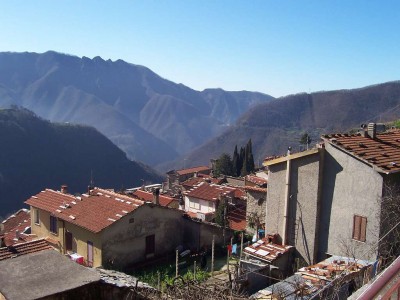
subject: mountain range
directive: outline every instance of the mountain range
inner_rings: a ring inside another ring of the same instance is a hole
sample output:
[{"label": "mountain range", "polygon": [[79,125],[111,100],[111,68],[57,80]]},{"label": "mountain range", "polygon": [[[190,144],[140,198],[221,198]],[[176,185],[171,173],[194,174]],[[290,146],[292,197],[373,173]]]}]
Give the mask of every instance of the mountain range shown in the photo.
[{"label": "mountain range", "polygon": [[66,184],[70,193],[84,193],[93,178],[95,186],[118,189],[140,186],[143,180],[147,183],[158,183],[162,181],[162,177],[147,167],[139,163],[128,160],[125,153],[117,147],[109,140],[92,127],[69,124],[56,124],[39,118],[26,109],[0,109],[0,219],[24,206],[23,201],[46,188],[60,190],[61,184]]},{"label": "mountain range", "polygon": [[253,151],[256,165],[261,165],[264,156],[284,154],[290,145],[296,152],[302,147],[299,143],[300,137],[304,132],[308,132],[312,138],[314,144],[318,142],[321,134],[337,132],[348,132],[354,129],[358,129],[362,123],[375,122],[385,122],[400,119],[400,80],[356,89],[319,92],[309,94],[305,93],[287,96],[252,107],[240,117],[237,122],[221,134],[173,162],[163,164],[159,166],[159,170],[167,170],[176,166],[181,166],[185,160],[187,166],[209,163],[209,158],[216,158],[224,152],[232,155],[235,145],[244,146],[251,137],[253,145]]},{"label": "mountain range", "polygon": [[15,105],[27,108],[42,118],[55,122],[67,122],[92,126],[102,133],[125,152],[131,158],[153,166],[174,159],[200,145],[224,130],[238,119],[240,115],[256,104],[273,100],[271,96],[254,92],[229,92],[219,89],[207,89],[201,92],[192,89],[181,84],[176,84],[161,77],[145,67],[128,63],[122,60],[112,61],[96,57],[92,59],[85,57],[78,57],[50,51],[42,54],[32,53],[14,53],[6,52],[0,53],[0,107],[6,108]]}]

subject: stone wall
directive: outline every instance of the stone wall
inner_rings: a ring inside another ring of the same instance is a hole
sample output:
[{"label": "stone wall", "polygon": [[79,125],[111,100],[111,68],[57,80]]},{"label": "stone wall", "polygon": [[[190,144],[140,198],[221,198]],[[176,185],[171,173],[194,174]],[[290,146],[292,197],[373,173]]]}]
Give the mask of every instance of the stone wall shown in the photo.
[{"label": "stone wall", "polygon": [[[267,192],[261,192],[257,191],[247,190],[246,192],[247,198],[246,211],[246,215],[247,225],[249,224],[249,217],[255,214],[259,217],[260,223],[265,225],[266,211]],[[255,230],[255,229],[248,226],[247,227],[246,230],[254,234]]]},{"label": "stone wall", "polygon": [[130,214],[122,218],[117,222],[107,228],[102,234],[103,258],[104,266],[119,270],[135,263],[143,261],[151,257],[146,257],[146,236],[155,235],[155,250],[154,257],[163,256],[169,253],[174,253],[176,247],[183,244],[183,239],[182,212],[178,210],[152,205],[145,204],[135,210]]}]

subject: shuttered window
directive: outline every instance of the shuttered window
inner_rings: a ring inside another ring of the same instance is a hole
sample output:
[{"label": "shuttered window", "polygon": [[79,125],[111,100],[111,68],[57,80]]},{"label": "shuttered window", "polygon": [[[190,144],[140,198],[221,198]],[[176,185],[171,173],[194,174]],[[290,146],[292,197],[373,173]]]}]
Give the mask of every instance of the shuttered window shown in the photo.
[{"label": "shuttered window", "polygon": [[73,240],[72,233],[67,231],[65,232],[65,236],[66,250],[68,251],[72,251]]},{"label": "shuttered window", "polygon": [[353,224],[353,234],[352,238],[355,240],[361,241],[364,242],[366,241],[366,233],[367,219],[368,218],[357,215],[354,215]]},{"label": "shuttered window", "polygon": [[57,218],[53,216],[50,216],[50,232],[54,234],[57,234],[58,233],[57,222]]}]

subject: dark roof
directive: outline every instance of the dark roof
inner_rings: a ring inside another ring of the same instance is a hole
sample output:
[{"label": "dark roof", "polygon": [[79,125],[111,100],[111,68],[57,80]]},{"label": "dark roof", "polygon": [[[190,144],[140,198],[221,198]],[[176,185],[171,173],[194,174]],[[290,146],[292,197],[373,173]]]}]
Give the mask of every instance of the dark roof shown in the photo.
[{"label": "dark roof", "polygon": [[80,197],[76,197],[69,194],[64,194],[58,191],[47,189],[32,197],[24,203],[46,211],[60,219],[84,228],[92,232],[97,233],[109,226],[122,217],[144,204],[144,201],[103,189],[96,188],[88,195],[85,194]]},{"label": "dark roof", "polygon": [[201,199],[203,200],[216,202],[219,199],[220,195],[233,196],[235,192],[236,188],[233,188],[214,184],[210,184],[203,182],[201,182],[201,183],[195,186],[190,190],[183,193],[185,196]]},{"label": "dark roof", "polygon": [[321,137],[332,145],[341,149],[347,153],[375,168],[378,172],[387,173],[385,174],[395,173],[400,171],[400,130],[392,130],[384,133],[376,134],[376,138],[372,138],[368,136],[364,136],[360,134],[348,135],[350,134],[334,134],[324,135]]},{"label": "dark roof", "polygon": [[48,244],[46,240],[42,239],[38,239],[36,240],[20,243],[15,244],[11,246],[5,247],[0,248],[0,261],[3,260],[24,255],[41,251],[51,249],[53,248]]},{"label": "dark roof", "polygon": [[0,261],[0,291],[6,298],[11,300],[34,299],[45,297],[74,289],[91,283],[100,281],[100,276],[95,270],[84,267],[76,263],[54,250],[47,250],[22,256],[17,258]]}]

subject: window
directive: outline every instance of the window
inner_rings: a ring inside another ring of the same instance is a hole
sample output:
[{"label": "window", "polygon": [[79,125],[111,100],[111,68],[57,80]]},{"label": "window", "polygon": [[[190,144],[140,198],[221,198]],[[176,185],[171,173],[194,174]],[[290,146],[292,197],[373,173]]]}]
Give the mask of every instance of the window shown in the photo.
[{"label": "window", "polygon": [[57,228],[57,218],[53,216],[50,216],[50,232],[54,234],[57,234],[58,233]]},{"label": "window", "polygon": [[150,254],[154,254],[155,252],[155,236],[154,234],[152,235],[146,236],[146,246],[145,253],[146,255]]},{"label": "window", "polygon": [[190,208],[198,209],[199,211],[200,207],[200,204],[197,202],[192,200],[188,203],[190,203]]},{"label": "window", "polygon": [[93,242],[89,241],[87,241],[87,266],[89,267],[93,267]]},{"label": "window", "polygon": [[73,244],[72,240],[73,242],[72,233],[67,231],[65,233],[65,247],[66,251],[72,251],[72,245]]},{"label": "window", "polygon": [[353,233],[352,237],[355,241],[356,240],[364,242],[366,241],[366,233],[367,219],[368,218],[357,215],[354,215],[353,224]]},{"label": "window", "polygon": [[35,209],[34,212],[34,218],[35,224],[40,225],[40,214],[38,209]]}]

